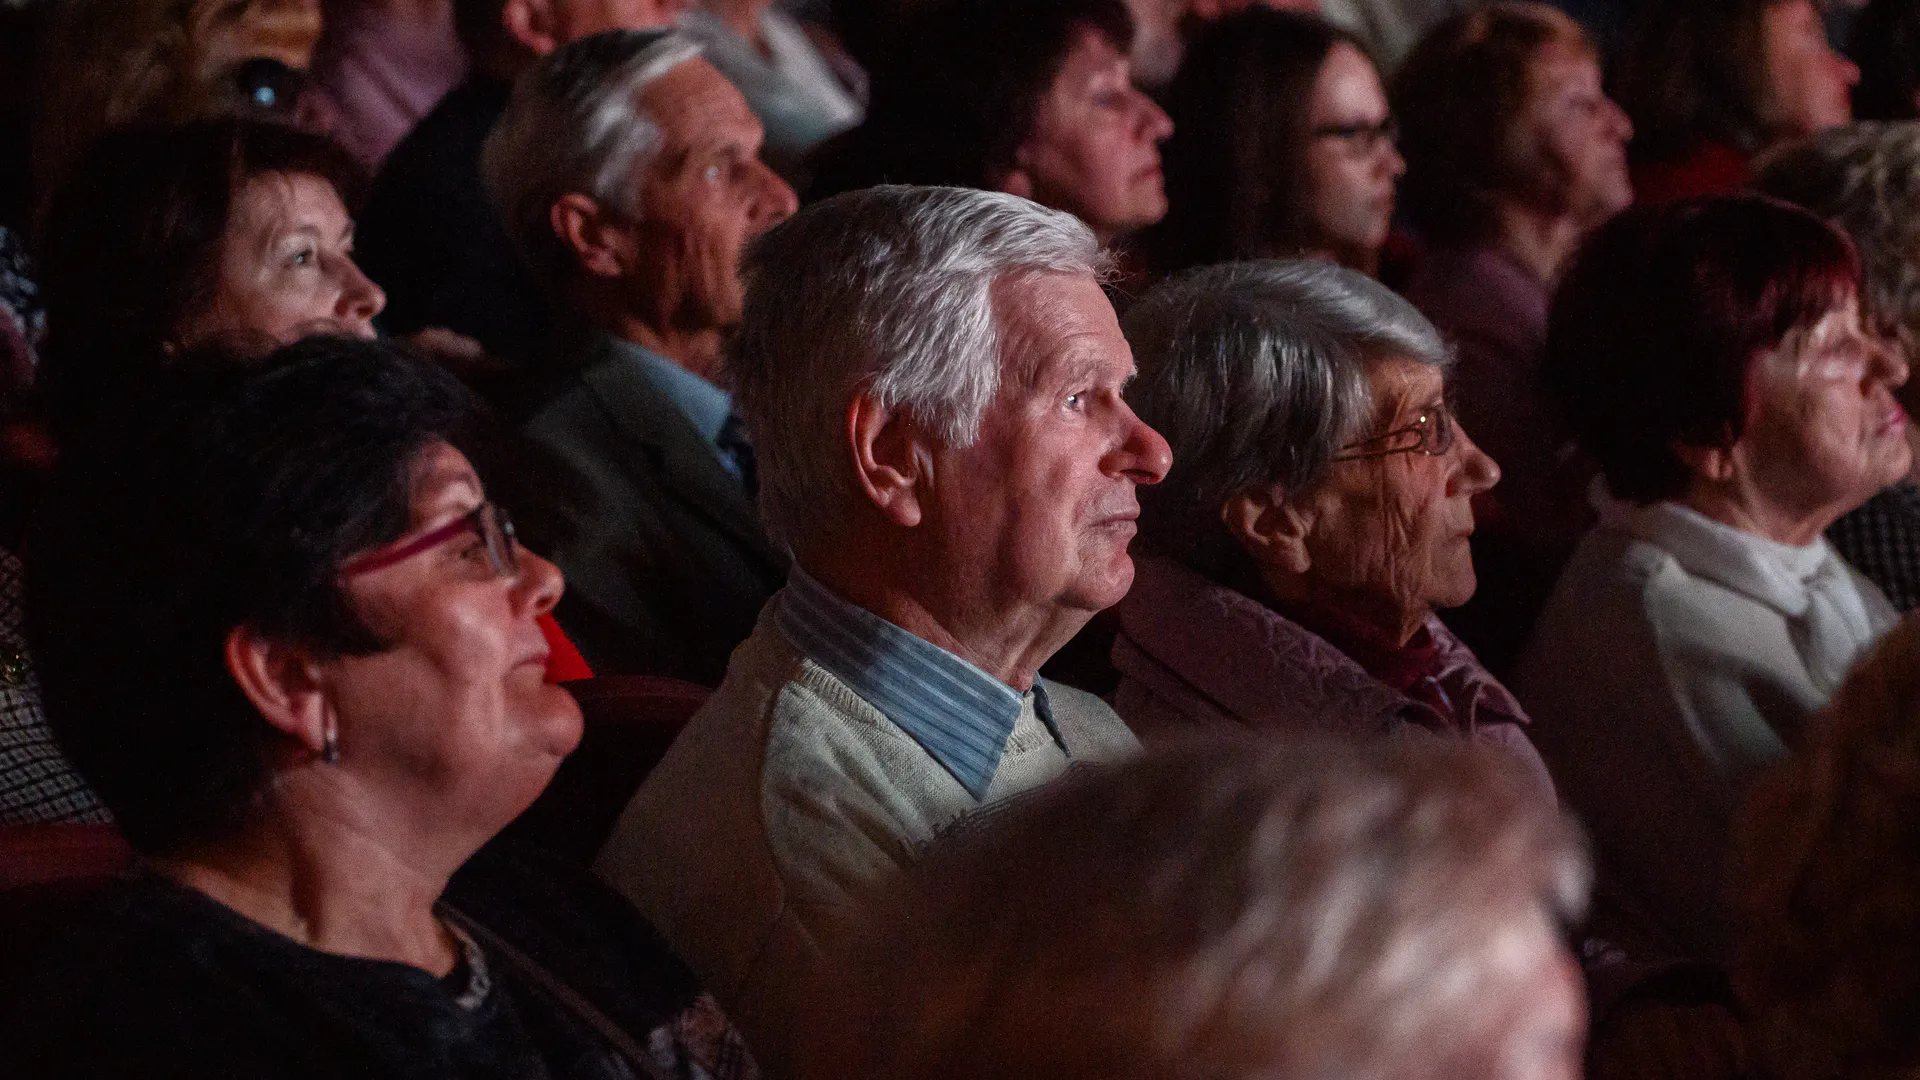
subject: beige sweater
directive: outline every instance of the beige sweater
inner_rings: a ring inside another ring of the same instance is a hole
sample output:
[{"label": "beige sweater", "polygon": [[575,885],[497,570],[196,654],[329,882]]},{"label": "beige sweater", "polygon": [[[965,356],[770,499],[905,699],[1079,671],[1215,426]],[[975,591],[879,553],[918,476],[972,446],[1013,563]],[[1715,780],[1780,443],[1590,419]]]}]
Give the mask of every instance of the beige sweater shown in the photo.
[{"label": "beige sweater", "polygon": [[[765,1071],[775,1077],[791,1073],[804,982],[836,928],[860,894],[981,804],[901,729],[835,677],[794,649],[779,629],[769,603],[752,636],[734,652],[725,679],[626,808],[594,870],[644,912],[728,1011]],[[1113,760],[1138,750],[1135,738],[1107,706],[1090,695],[1048,683],[1053,719],[1074,762]],[[1030,693],[989,788],[988,802],[1033,788],[1064,773],[1069,761],[1035,714]]]}]

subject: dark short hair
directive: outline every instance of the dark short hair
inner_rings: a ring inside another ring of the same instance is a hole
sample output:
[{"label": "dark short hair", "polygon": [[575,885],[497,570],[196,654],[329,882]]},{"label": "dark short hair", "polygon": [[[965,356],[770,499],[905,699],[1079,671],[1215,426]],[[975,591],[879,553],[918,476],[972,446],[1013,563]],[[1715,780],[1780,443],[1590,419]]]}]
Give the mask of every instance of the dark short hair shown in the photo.
[{"label": "dark short hair", "polygon": [[1015,166],[1015,152],[1032,134],[1041,103],[1061,70],[1082,28],[1092,28],[1123,53],[1131,49],[1135,27],[1124,0],[933,0],[898,19],[884,59],[878,58],[871,75],[871,104],[865,124],[821,149],[809,200],[884,183],[993,189]]},{"label": "dark short hair", "polygon": [[224,640],[237,626],[326,655],[367,655],[387,647],[351,609],[336,579],[345,558],[402,537],[410,525],[412,467],[422,451],[440,440],[470,450],[479,430],[475,400],[451,375],[376,343],[320,336],[286,347],[252,370],[218,357],[157,379],[139,407],[120,408],[88,439],[65,449],[34,540],[27,613],[50,725],[79,772],[95,787],[136,849],[162,853],[229,835],[244,824],[265,784],[279,740],[223,667]]},{"label": "dark short hair", "polygon": [[1860,80],[1853,92],[1854,116],[1861,120],[1907,120],[1920,118],[1915,98],[1920,91],[1920,6],[1909,0],[1871,0],[1854,20],[1848,38],[1848,56],[1860,68]]},{"label": "dark short hair", "polygon": [[1443,243],[1476,243],[1491,238],[1498,228],[1498,206],[1531,183],[1533,163],[1520,157],[1513,140],[1529,99],[1531,65],[1547,45],[1564,41],[1591,53],[1592,48],[1573,19],[1546,4],[1502,2],[1456,14],[1430,32],[1404,61],[1395,78],[1391,98],[1402,129],[1400,149],[1409,166],[1400,188],[1401,207],[1426,238]]},{"label": "dark short hair", "polygon": [[1635,137],[1628,150],[1635,161],[1669,161],[1686,156],[1703,143],[1718,142],[1748,154],[1760,150],[1772,137],[1766,113],[1767,80],[1764,53],[1764,15],[1768,9],[1791,0],[1661,0],[1645,4],[1616,66],[1614,96],[1634,124]]},{"label": "dark short hair", "polygon": [[1330,52],[1342,42],[1367,51],[1351,34],[1316,16],[1255,6],[1212,23],[1190,47],[1167,93],[1166,107],[1176,129],[1162,151],[1169,205],[1168,217],[1144,235],[1141,242],[1156,270],[1165,274],[1212,263],[1299,254],[1319,241],[1309,233],[1312,217],[1303,211],[1305,154],[1313,87]]},{"label": "dark short hair", "polygon": [[169,127],[127,128],[107,134],[87,151],[55,197],[40,246],[48,329],[40,376],[46,403],[58,432],[81,425],[98,404],[164,361],[164,350],[183,322],[213,301],[220,255],[236,196],[253,177],[275,173],[312,175],[330,183],[350,207],[355,203],[362,180],[358,167],[338,145],[327,138],[264,120],[222,119]]},{"label": "dark short hair", "polygon": [[1684,494],[1691,477],[1673,445],[1729,446],[1743,434],[1750,368],[1758,355],[1780,344],[1793,329],[1810,326],[1859,288],[1860,268],[1853,246],[1841,232],[1805,210],[1760,195],[1702,197],[1628,211],[1600,229],[1577,255],[1556,293],[1551,310],[1543,376],[1581,446],[1597,460],[1614,496],[1643,504]]}]

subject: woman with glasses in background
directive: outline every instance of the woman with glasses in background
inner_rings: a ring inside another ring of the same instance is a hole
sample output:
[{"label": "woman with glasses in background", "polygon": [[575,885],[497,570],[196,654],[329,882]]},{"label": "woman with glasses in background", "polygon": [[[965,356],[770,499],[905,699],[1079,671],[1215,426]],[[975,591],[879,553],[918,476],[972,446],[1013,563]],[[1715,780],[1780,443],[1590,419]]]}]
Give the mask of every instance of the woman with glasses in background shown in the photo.
[{"label": "woman with glasses in background", "polygon": [[1406,167],[1396,148],[1396,126],[1377,70],[1356,38],[1316,16],[1255,6],[1212,23],[1193,44],[1166,95],[1175,133],[1163,149],[1169,212],[1142,240],[1152,267],[1160,274],[1230,260],[1301,256],[1320,257],[1371,275],[1378,272],[1395,205],[1396,183]]},{"label": "woman with glasses in background", "polygon": [[1472,498],[1496,485],[1501,472],[1454,421],[1447,403],[1448,352],[1431,325],[1404,300],[1366,276],[1316,259],[1229,264],[1193,270],[1162,283],[1131,308],[1124,325],[1141,373],[1126,393],[1132,407],[1174,446],[1174,466],[1162,484],[1141,491],[1141,532],[1153,555],[1138,560],[1134,586],[1118,608],[1116,709],[1146,742],[1195,728],[1322,729],[1373,735],[1412,729],[1492,744],[1504,750],[1544,799],[1552,799],[1552,785],[1522,729],[1527,720],[1515,701],[1433,614],[1468,601],[1477,584],[1467,539],[1474,529]]},{"label": "woman with glasses in background", "polygon": [[134,869],[76,912],[71,930],[19,946],[5,965],[27,994],[11,999],[0,1024],[11,1076],[528,1077],[580,1080],[670,1076],[704,1080],[755,1075],[724,1016],[631,908],[587,875],[553,859],[488,843],[539,795],[581,736],[581,715],[570,694],[547,679],[549,648],[539,624],[564,588],[555,565],[520,547],[471,463],[479,405],[450,375],[366,341],[316,337],[275,354],[257,371],[213,364],[205,376],[156,378],[148,396],[67,456],[46,507],[30,587],[30,628],[54,729],[139,856]]}]

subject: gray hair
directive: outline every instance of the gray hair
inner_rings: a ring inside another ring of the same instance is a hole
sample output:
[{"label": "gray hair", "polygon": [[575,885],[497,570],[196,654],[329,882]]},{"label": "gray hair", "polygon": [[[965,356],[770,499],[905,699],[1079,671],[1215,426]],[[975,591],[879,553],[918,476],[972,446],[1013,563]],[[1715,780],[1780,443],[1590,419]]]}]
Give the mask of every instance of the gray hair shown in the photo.
[{"label": "gray hair", "polygon": [[648,84],[701,53],[699,44],[673,31],[613,29],[567,44],[540,60],[517,80],[510,101],[484,145],[480,161],[480,176],[514,244],[541,280],[551,286],[565,280],[575,265],[572,251],[552,232],[551,207],[567,192],[584,193],[629,215],[638,213],[632,181],[660,148],[661,134],[656,123],[639,110],[638,95]]},{"label": "gray hair", "polygon": [[1169,440],[1175,464],[1163,483],[1141,491],[1143,532],[1158,549],[1217,579],[1230,578],[1243,555],[1220,520],[1221,507],[1237,492],[1279,484],[1290,493],[1308,490],[1320,480],[1340,448],[1365,435],[1375,409],[1369,377],[1373,367],[1390,356],[1448,369],[1453,357],[1433,326],[1409,302],[1365,275],[1317,259],[1226,263],[1185,272],[1155,287],[1130,310],[1123,324],[1140,372],[1126,396],[1139,417]]},{"label": "gray hair", "polygon": [[839,960],[859,976],[834,982],[854,989],[844,1015],[823,1021],[822,1076],[950,1078],[1325,1077],[1382,1080],[1492,1075],[1544,964],[1573,967],[1558,934],[1583,912],[1591,873],[1577,825],[1528,786],[1499,751],[1432,740],[1343,741],[1316,735],[1192,742],[1077,777],[987,816],[914,865],[848,930]]},{"label": "gray hair", "polygon": [[728,353],[736,401],[759,453],[762,510],[769,529],[790,541],[819,533],[858,496],[845,447],[845,411],[855,395],[868,394],[883,408],[903,408],[947,445],[964,448],[976,440],[982,415],[1000,389],[1003,359],[990,289],[1008,275],[1041,272],[1104,277],[1110,264],[1091,231],[1075,217],[1008,194],[956,188],[882,186],[839,195],[808,207],[752,244],[743,263],[746,292],[743,318]]},{"label": "gray hair", "polygon": [[1899,337],[1912,356],[1920,346],[1920,121],[1855,124],[1825,131],[1771,159],[1756,180],[1756,190],[1797,204],[1837,225],[1852,238],[1862,259],[1864,312],[1878,331]]}]

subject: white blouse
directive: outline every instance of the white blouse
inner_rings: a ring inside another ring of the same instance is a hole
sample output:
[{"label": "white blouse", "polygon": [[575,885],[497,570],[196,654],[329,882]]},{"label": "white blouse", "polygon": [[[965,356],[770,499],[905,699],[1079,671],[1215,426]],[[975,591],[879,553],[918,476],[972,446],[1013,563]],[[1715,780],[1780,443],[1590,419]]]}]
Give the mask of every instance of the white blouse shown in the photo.
[{"label": "white blouse", "polygon": [[1566,802],[1586,820],[1600,862],[1599,905],[1626,925],[1606,928],[1631,948],[1724,960],[1728,933],[1727,850],[1745,784],[1756,772],[1785,755],[1807,721],[1832,695],[1854,661],[1898,619],[1885,597],[1820,539],[1802,548],[1780,544],[1716,522],[1673,502],[1643,507],[1602,499],[1601,522],[1577,548],[1539,620],[1511,686],[1534,719],[1533,736]]}]

